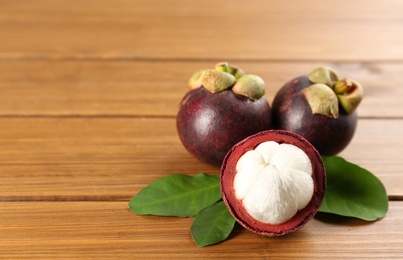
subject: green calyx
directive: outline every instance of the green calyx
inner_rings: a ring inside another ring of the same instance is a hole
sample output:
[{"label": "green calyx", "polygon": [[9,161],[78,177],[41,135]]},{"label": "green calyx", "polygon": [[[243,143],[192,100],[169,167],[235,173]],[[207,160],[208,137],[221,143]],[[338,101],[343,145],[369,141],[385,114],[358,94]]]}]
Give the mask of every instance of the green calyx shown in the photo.
[{"label": "green calyx", "polygon": [[241,77],[237,80],[235,84],[232,88],[233,92],[237,94],[246,96],[252,100],[256,100],[262,97],[265,93],[265,87],[263,79],[258,76],[249,74]]},{"label": "green calyx", "polygon": [[313,70],[309,73],[309,79],[311,82],[324,84],[330,87],[335,83],[338,79],[337,75],[335,71],[329,67],[320,67]]},{"label": "green calyx", "polygon": [[212,93],[219,92],[230,89],[236,94],[245,96],[254,101],[261,98],[265,93],[264,81],[259,77],[255,75],[246,75],[243,70],[235,66],[231,66],[226,62],[223,62],[216,64],[215,69],[211,69],[201,70],[194,73],[189,80],[188,85],[190,89],[195,89],[203,86]]},{"label": "green calyx", "polygon": [[348,114],[350,114],[354,112],[357,107],[358,107],[364,96],[364,91],[362,85],[357,82],[353,80],[347,79],[344,79],[337,81],[333,87],[333,89],[335,92],[341,105],[345,110]]},{"label": "green calyx", "polygon": [[319,114],[327,116],[333,118],[339,118],[339,111],[338,100],[336,94],[327,85],[320,83],[316,83],[302,90],[302,92],[305,96],[311,108],[313,114]]},{"label": "green calyx", "polygon": [[188,82],[188,86],[190,89],[194,89],[198,88],[202,86],[202,79],[206,70],[198,70],[200,71],[196,71],[190,78]]},{"label": "green calyx", "polygon": [[203,77],[201,80],[203,86],[211,92],[213,93],[223,91],[229,88],[235,84],[236,80],[236,78],[231,74],[222,71],[211,69],[209,70],[208,70],[203,73]]},{"label": "green calyx", "polygon": [[339,116],[338,107],[341,106],[347,114],[352,114],[357,108],[364,96],[364,91],[361,85],[356,81],[349,79],[343,79],[339,80],[335,71],[328,67],[320,67],[313,70],[309,74],[309,80],[314,84],[302,91],[311,107],[313,113],[317,114],[321,114],[329,117],[336,118]]}]

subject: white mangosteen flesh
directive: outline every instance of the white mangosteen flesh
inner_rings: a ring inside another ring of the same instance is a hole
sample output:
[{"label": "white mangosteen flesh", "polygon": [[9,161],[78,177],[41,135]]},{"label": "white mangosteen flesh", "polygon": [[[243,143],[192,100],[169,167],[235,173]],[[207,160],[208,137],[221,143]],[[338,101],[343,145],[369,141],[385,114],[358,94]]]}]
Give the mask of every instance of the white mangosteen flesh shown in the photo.
[{"label": "white mangosteen flesh", "polygon": [[233,184],[236,198],[241,201],[248,214],[260,222],[274,225],[283,223],[290,219],[300,210],[306,207],[311,200],[314,192],[314,182],[312,176],[312,166],[309,158],[304,151],[296,146],[290,144],[268,141],[260,144],[253,150],[249,150],[241,156],[236,165],[236,173]]}]

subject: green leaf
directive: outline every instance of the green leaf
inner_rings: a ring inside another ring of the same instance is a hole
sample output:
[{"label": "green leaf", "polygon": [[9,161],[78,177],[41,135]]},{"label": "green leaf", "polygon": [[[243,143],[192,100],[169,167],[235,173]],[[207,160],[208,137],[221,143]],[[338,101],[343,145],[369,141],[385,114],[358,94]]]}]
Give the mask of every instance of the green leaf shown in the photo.
[{"label": "green leaf", "polygon": [[323,161],[325,166],[327,178],[327,186],[324,199],[319,211],[323,212],[336,214],[344,216],[359,218],[368,221],[373,221],[384,216],[388,210],[388,197],[384,185],[377,177],[367,170],[349,162],[340,157],[334,156],[329,157],[323,157]]},{"label": "green leaf", "polygon": [[226,239],[229,235],[233,229],[235,224],[235,220],[226,207],[223,201],[221,201],[213,205],[205,208],[198,213],[195,218],[192,224],[191,229],[191,234],[193,238],[197,245],[201,247],[218,243]]},{"label": "green leaf", "polygon": [[129,201],[129,209],[136,214],[147,215],[172,216],[185,217],[194,216],[202,209],[215,203],[221,198],[219,176],[217,175],[209,175],[200,173],[194,176],[190,176],[182,174],[174,174],[156,180],[144,188]]}]

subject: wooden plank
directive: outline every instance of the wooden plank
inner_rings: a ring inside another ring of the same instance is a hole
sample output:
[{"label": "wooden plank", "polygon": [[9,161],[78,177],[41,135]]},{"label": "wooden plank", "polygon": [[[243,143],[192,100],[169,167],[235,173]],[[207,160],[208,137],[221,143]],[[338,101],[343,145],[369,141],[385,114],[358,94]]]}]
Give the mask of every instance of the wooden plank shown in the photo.
[{"label": "wooden plank", "polygon": [[156,178],[173,173],[187,173],[192,174],[202,171],[218,174],[218,169],[200,163],[190,156],[182,146],[176,133],[175,121],[171,118],[163,119],[121,118],[3,118],[0,121],[0,164],[0,186],[1,200],[42,199],[49,200],[107,200],[131,197],[134,193]]},{"label": "wooden plank", "polygon": [[[175,116],[178,110],[179,103],[187,90],[187,79],[197,70],[214,67],[215,62],[204,62],[200,61],[186,62],[156,61],[107,62],[91,61],[0,61],[0,115],[7,116],[47,115],[54,116],[63,115],[72,116],[98,116],[103,115],[112,116],[116,115],[131,116]],[[403,103],[400,99],[403,95],[403,78],[401,74],[403,63],[343,63],[295,62],[233,62],[249,73],[260,75],[266,81],[267,99],[271,102],[280,87],[288,81],[300,75],[305,74],[314,68],[325,65],[333,67],[341,77],[349,77],[357,80],[365,87],[366,93],[365,99],[360,106],[358,112],[361,117],[369,117],[390,118],[403,117]]]},{"label": "wooden plank", "polygon": [[[219,174],[219,169],[199,162],[187,153],[180,142],[176,132],[175,119],[171,118],[0,118],[0,200],[123,200],[127,200],[150,182],[160,177],[175,173],[194,174],[200,172]],[[401,156],[403,149],[403,138],[400,131],[403,127],[403,120],[374,120],[362,119],[359,124],[356,135],[348,148],[341,153],[343,157],[366,168],[379,177],[384,184],[389,195],[393,197],[403,197],[403,176],[400,171],[403,167]]]},{"label": "wooden plank", "polygon": [[250,2],[246,5],[239,2],[210,0],[201,2],[184,0],[175,1],[151,0],[132,1],[122,0],[84,1],[41,0],[25,2],[8,0],[1,0],[0,5],[0,22],[2,38],[0,46],[0,57],[4,59],[38,58],[111,59],[153,58],[160,59],[194,58],[201,59],[252,59],[263,60],[267,59],[294,60],[403,60],[402,12],[403,2],[393,0],[379,1],[356,0],[346,1],[331,0],[324,2],[320,0],[298,1],[267,1],[261,0]]},{"label": "wooden plank", "polygon": [[0,207],[0,255],[4,258],[32,259],[79,258],[115,259],[152,258],[250,258],[315,259],[370,259],[401,259],[403,255],[403,202],[391,202],[389,211],[385,218],[373,223],[352,219],[321,215],[296,232],[283,237],[273,238],[259,236],[237,226],[228,240],[220,244],[199,249],[194,243],[189,232],[192,218],[183,219],[172,217],[138,216],[127,210],[127,202],[9,202],[1,202]]}]

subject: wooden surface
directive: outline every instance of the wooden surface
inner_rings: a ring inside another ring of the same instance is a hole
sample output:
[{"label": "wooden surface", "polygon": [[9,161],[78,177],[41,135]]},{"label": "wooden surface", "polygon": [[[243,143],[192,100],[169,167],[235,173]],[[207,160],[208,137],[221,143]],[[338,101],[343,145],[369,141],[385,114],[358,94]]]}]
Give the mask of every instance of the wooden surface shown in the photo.
[{"label": "wooden surface", "polygon": [[[0,259],[107,258],[112,259],[171,258],[200,258],[321,259],[344,258],[403,259],[403,2],[391,0],[379,1],[310,0],[306,1],[191,1],[187,0],[85,1],[38,0],[28,1],[0,0]],[[192,240],[189,230],[192,219],[167,218],[134,215],[127,208],[129,199],[152,180],[174,173],[194,174],[201,172],[217,174],[219,169],[199,162],[188,154],[179,141],[175,126],[175,116],[189,77],[195,70],[207,68],[224,59],[262,77],[267,85],[267,99],[271,102],[277,90],[287,81],[320,65],[330,65],[342,75],[358,80],[365,87],[366,97],[358,111],[360,117],[357,132],[349,147],[339,155],[370,170],[383,181],[390,199],[390,209],[386,217],[374,223],[320,214],[299,231],[281,238],[266,238],[251,233],[237,226],[228,240],[220,244],[199,249]]]}]

